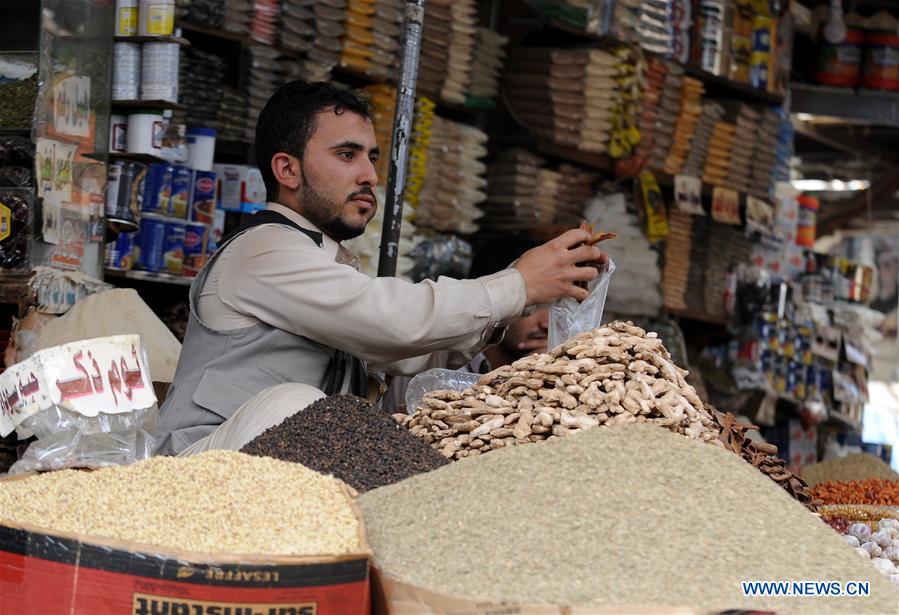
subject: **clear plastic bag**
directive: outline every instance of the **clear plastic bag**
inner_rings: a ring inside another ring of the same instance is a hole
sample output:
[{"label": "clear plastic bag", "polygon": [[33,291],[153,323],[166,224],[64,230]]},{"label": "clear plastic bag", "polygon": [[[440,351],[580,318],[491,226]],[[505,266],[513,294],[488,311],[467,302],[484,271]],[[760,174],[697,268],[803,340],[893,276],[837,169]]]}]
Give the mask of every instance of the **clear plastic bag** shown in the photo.
[{"label": "clear plastic bag", "polygon": [[91,468],[129,464],[151,456],[156,444],[155,431],[158,412],[153,385],[150,379],[148,356],[137,335],[120,335],[74,342],[40,351],[27,360],[11,366],[0,377],[0,401],[4,411],[0,416],[0,435],[6,435],[15,430],[19,438],[36,437],[19,461],[12,466],[10,474],[66,468]]},{"label": "clear plastic bag", "polygon": [[548,338],[548,348],[554,348],[580,333],[592,330],[600,326],[611,276],[615,270],[615,263],[610,259],[607,265],[600,271],[600,275],[588,284],[589,295],[584,301],[579,302],[571,298],[564,298],[551,305]]},{"label": "clear plastic bag", "polygon": [[474,385],[481,378],[482,374],[440,368],[436,368],[420,373],[411,379],[406,390],[405,398],[407,411],[410,415],[415,412],[425,393],[437,390],[449,390],[462,391]]},{"label": "clear plastic bag", "polygon": [[25,419],[19,427],[20,432],[29,432],[38,438],[27,449],[21,459],[14,464],[9,471],[10,475],[36,471],[48,471],[74,467],[81,468],[96,468],[119,465],[125,465],[151,457],[157,439],[152,435],[158,414],[157,406],[122,414],[100,414],[95,417],[88,417],[56,406],[39,412]]}]

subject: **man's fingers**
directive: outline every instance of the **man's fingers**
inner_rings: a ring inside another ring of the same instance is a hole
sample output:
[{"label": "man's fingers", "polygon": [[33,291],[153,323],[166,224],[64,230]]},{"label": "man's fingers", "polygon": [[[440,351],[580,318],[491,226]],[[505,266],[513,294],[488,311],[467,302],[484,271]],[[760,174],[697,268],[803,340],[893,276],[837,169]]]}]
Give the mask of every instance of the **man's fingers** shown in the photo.
[{"label": "man's fingers", "polygon": [[585,289],[578,286],[572,285],[569,290],[568,296],[569,296],[580,302],[586,300],[590,293]]},{"label": "man's fingers", "polygon": [[592,246],[585,245],[569,250],[568,256],[568,261],[572,263],[592,262],[600,260],[603,254],[599,249]]},{"label": "man's fingers", "polygon": [[583,243],[589,240],[591,236],[589,232],[577,229],[571,229],[553,240],[549,243],[558,245],[565,248],[570,248],[580,243]]},{"label": "man's fingers", "polygon": [[575,281],[590,281],[598,277],[599,273],[598,269],[594,267],[576,267],[571,275],[571,279]]}]

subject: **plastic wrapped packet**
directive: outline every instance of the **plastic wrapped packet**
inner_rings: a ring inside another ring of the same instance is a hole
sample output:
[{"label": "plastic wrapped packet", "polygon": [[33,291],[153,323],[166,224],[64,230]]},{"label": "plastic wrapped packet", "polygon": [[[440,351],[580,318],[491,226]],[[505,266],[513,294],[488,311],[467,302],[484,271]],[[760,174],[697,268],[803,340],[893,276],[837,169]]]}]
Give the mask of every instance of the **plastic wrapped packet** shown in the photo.
[{"label": "plastic wrapped packet", "polygon": [[454,235],[445,235],[435,234],[431,235],[419,234],[415,239],[415,247],[407,254],[414,266],[408,276],[416,283],[426,279],[436,280],[441,276],[447,276],[455,278],[465,278],[470,268],[472,255],[472,247],[466,240]]},{"label": "plastic wrapped packet", "polygon": [[20,438],[36,436],[37,440],[30,445],[22,459],[11,467],[10,474],[74,467],[98,467],[127,464],[150,456],[155,445],[154,430],[157,413],[156,399],[149,374],[147,355],[137,335],[122,335],[74,342],[40,351],[27,360],[12,366],[0,376],[0,437],[15,430]]},{"label": "plastic wrapped packet", "polygon": [[565,342],[580,333],[593,330],[601,324],[602,316],[611,277],[615,270],[615,263],[610,259],[607,266],[601,269],[599,276],[588,284],[589,295],[584,301],[579,302],[571,298],[563,298],[552,305],[550,313],[548,340],[548,348],[553,348]]},{"label": "plastic wrapped packet", "polygon": [[410,380],[405,395],[406,409],[411,415],[417,409],[425,393],[437,390],[453,390],[461,392],[477,383],[482,375],[465,371],[458,371],[441,368],[437,368],[420,373]]}]

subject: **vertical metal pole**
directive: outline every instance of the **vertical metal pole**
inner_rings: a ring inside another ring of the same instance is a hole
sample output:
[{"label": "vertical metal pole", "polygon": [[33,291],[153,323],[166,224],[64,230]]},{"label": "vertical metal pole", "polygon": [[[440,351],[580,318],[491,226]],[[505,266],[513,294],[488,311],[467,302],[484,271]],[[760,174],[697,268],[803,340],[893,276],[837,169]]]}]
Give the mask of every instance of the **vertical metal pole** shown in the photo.
[{"label": "vertical metal pole", "polygon": [[405,9],[405,31],[401,74],[397,89],[396,108],[390,152],[387,193],[381,239],[378,272],[379,277],[394,276],[396,271],[398,252],[409,150],[409,140],[411,136],[419,58],[421,43],[425,0],[408,0]]}]

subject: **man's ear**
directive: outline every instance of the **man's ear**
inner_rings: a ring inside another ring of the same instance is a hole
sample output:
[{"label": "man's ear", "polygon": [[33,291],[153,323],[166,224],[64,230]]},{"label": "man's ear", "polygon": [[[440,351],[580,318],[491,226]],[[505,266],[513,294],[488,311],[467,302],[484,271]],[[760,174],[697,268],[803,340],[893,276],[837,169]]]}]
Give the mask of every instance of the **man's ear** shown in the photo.
[{"label": "man's ear", "polygon": [[296,190],[300,187],[301,179],[300,162],[298,158],[282,152],[274,154],[271,160],[271,169],[276,180],[279,184],[291,190]]}]

